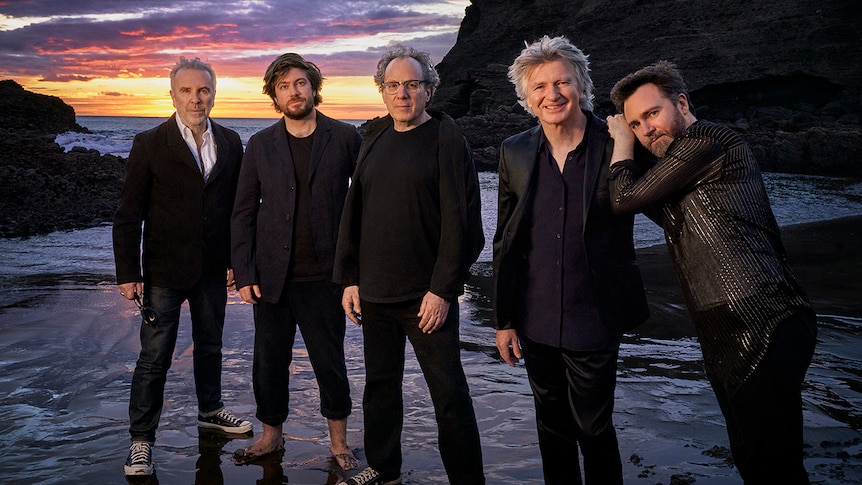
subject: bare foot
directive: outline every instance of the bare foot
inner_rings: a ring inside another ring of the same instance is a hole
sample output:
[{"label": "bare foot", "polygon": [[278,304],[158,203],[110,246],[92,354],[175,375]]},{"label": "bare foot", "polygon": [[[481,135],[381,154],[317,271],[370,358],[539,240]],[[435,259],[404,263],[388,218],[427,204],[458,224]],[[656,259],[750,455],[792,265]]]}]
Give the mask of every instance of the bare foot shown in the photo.
[{"label": "bare foot", "polygon": [[232,460],[235,464],[240,465],[247,464],[267,455],[284,449],[284,441],[281,426],[271,426],[264,424],[263,428],[263,433],[259,440],[252,445],[244,449],[237,450],[233,455]]},{"label": "bare foot", "polygon": [[342,469],[342,470],[347,471],[356,468],[359,464],[358,460],[354,456],[348,449],[346,453],[333,453],[332,455],[335,460]]}]

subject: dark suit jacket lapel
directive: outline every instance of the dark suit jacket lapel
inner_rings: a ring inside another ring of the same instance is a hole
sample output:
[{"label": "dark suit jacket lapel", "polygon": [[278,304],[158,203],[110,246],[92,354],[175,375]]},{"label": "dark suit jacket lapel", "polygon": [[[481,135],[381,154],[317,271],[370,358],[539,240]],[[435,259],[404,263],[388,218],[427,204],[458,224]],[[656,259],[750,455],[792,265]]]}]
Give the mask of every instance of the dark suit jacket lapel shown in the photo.
[{"label": "dark suit jacket lapel", "polygon": [[[528,201],[529,192],[536,165],[538,160],[538,152],[542,134],[541,127],[537,126],[531,130],[529,137],[525,143],[514,147],[514,152],[509,155],[512,160],[523,160],[523,163],[519,163],[509,164],[510,168],[510,181],[512,191],[517,194],[521,194],[521,201]],[[512,173],[513,168],[518,173]],[[523,209],[523,203],[521,205]]]},{"label": "dark suit jacket lapel", "polygon": [[200,174],[200,168],[195,158],[183,137],[178,126],[176,118],[176,112],[171,117],[167,125],[167,145],[170,149],[170,153],[177,153],[181,162],[190,166]]},{"label": "dark suit jacket lapel", "polygon": [[321,160],[326,147],[330,141],[331,137],[331,126],[329,120],[318,111],[316,114],[317,128],[314,136],[309,171],[309,181],[303,181],[309,185]]}]

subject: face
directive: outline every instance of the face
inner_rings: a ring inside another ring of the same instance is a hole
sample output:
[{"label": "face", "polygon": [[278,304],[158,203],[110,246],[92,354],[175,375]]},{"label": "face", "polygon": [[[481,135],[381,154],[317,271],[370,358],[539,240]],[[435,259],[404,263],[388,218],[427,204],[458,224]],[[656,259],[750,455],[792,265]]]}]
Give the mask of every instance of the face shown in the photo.
[{"label": "face", "polygon": [[314,109],[314,92],[305,70],[297,68],[292,68],[280,76],[275,83],[275,93],[276,97],[275,102],[283,114],[288,118],[295,120],[300,120],[304,119],[310,115]]},{"label": "face", "polygon": [[686,129],[694,120],[685,95],[680,95],[676,105],[661,92],[655,84],[644,84],[625,100],[624,108],[626,120],[642,145],[657,157],[664,157],[669,146],[675,138],[682,136]]},{"label": "face", "polygon": [[527,76],[525,94],[527,104],[543,125],[555,125],[573,122],[580,113],[580,101],[581,91],[572,67],[566,62],[562,60],[554,60],[536,66]]},{"label": "face", "polygon": [[213,78],[207,71],[198,69],[184,68],[176,72],[171,84],[171,96],[173,104],[181,121],[191,129],[205,131],[207,119],[214,105],[215,91]]},{"label": "face", "polygon": [[[395,130],[402,131],[412,129],[426,121],[429,117],[425,111],[426,106],[430,99],[431,91],[423,82],[416,92],[411,92],[403,85],[399,86],[395,94],[382,93],[383,100],[389,113],[395,122]],[[423,80],[423,75],[420,63],[411,57],[403,57],[392,60],[388,65],[384,74],[384,82],[402,82],[410,80]]]}]

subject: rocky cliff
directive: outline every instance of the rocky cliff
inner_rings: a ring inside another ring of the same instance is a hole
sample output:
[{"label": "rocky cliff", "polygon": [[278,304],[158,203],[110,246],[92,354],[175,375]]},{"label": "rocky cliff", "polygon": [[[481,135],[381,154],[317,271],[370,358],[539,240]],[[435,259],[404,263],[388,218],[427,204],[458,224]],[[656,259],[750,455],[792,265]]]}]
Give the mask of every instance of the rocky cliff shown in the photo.
[{"label": "rocky cliff", "polygon": [[481,168],[494,169],[500,142],[507,136],[536,123],[516,103],[514,89],[506,78],[506,70],[525,44],[545,35],[565,35],[590,56],[596,99],[596,113],[602,116],[615,112],[608,96],[614,83],[628,73],[662,58],[676,63],[686,78],[698,117],[727,124],[747,137],[765,170],[799,173],[858,175],[857,161],[862,157],[860,113],[862,106],[862,42],[859,34],[862,12],[857,0],[808,1],[804,0],[764,0],[753,2],[726,0],[698,0],[687,2],[675,0],[472,0],[460,27],[457,42],[438,66],[442,83],[432,104],[457,118],[474,147]]},{"label": "rocky cliff", "polygon": [[111,221],[118,202],[123,180],[124,160],[111,155],[101,156],[98,151],[76,148],[67,153],[53,141],[56,134],[69,131],[87,131],[76,123],[74,109],[57,97],[41,95],[26,91],[13,80],[0,81],[0,237],[26,236],[59,230],[87,227]]}]

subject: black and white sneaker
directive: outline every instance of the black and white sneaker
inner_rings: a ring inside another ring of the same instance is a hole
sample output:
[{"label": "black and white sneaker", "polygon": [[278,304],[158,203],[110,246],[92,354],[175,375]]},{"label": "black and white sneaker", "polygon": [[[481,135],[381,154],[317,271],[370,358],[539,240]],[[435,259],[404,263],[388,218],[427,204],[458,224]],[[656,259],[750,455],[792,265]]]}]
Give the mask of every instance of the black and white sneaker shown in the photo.
[{"label": "black and white sneaker", "polygon": [[243,434],[251,432],[253,428],[252,422],[241,420],[223,408],[212,415],[206,416],[198,415],[198,426],[204,428],[217,429],[227,433],[239,434]]},{"label": "black and white sneaker", "polygon": [[141,441],[133,441],[130,446],[129,453],[124,466],[125,475],[130,476],[143,476],[152,475],[153,471],[152,458],[152,443]]},{"label": "black and white sneaker", "polygon": [[383,481],[379,472],[372,468],[370,466],[356,475],[350,478],[340,482],[336,485],[401,485],[401,481],[400,477],[393,480]]}]

